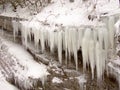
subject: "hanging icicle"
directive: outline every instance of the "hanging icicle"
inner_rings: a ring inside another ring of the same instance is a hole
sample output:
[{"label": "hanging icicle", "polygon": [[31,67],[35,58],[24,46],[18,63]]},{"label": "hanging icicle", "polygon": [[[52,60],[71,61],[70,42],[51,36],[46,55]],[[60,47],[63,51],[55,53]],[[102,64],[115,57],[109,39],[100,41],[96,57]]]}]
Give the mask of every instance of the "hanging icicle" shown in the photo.
[{"label": "hanging icicle", "polygon": [[91,29],[88,29],[88,27],[85,31],[85,32],[82,42],[82,50],[83,64],[83,68],[85,72],[86,68],[86,65],[89,65],[89,52],[88,54],[89,50],[89,41],[91,37]]},{"label": "hanging icicle", "polygon": [[110,48],[112,48],[113,50],[114,46],[114,33],[115,35],[114,29],[115,31],[114,27],[115,21],[114,20],[114,16],[111,16],[110,15],[108,24],[109,36]]},{"label": "hanging icicle", "polygon": [[95,44],[94,46],[95,43],[93,39],[91,39],[89,43],[89,60],[92,74],[92,79],[94,79],[94,75],[95,65]]},{"label": "hanging icicle", "polygon": [[62,64],[62,31],[61,31],[59,32],[58,33],[58,39],[57,37],[58,45],[58,56],[60,64]]},{"label": "hanging icicle", "polygon": [[18,22],[14,20],[12,22],[13,30],[14,42],[17,34],[18,36],[19,26],[19,22]]}]

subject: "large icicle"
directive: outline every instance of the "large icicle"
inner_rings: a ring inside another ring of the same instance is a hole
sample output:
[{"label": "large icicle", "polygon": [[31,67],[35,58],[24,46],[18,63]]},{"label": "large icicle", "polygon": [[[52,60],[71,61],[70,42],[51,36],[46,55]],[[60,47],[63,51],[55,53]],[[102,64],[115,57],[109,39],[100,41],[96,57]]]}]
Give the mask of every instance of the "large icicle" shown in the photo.
[{"label": "large icicle", "polygon": [[96,52],[96,68],[97,76],[97,80],[99,83],[102,79],[103,73],[104,73],[105,65],[105,61],[103,53],[104,55],[103,50],[101,47],[99,41],[98,43],[97,41],[95,50]]},{"label": "large icicle", "polygon": [[13,20],[12,22],[13,30],[14,42],[17,34],[18,36],[19,27],[19,23],[17,21]]},{"label": "large icicle", "polygon": [[61,31],[59,32],[58,33],[58,40],[57,38],[58,42],[58,55],[59,61],[62,65],[62,31]]},{"label": "large icicle", "polygon": [[71,38],[72,36],[72,46],[74,58],[75,63],[76,67],[76,70],[78,70],[78,62],[77,49],[78,46],[77,37],[78,39],[77,35],[78,37],[77,33],[78,33],[76,28],[74,27],[73,26],[72,33],[73,31]]},{"label": "large icicle", "polygon": [[101,48],[103,49],[103,40],[104,42],[103,35],[103,31],[104,33],[103,29],[99,28],[101,29],[98,29],[98,37],[99,43]]},{"label": "large icicle", "polygon": [[44,52],[45,48],[45,33],[44,35],[45,31],[44,27],[41,26],[39,29],[39,38],[41,46],[41,48],[42,54]]},{"label": "large icicle", "polygon": [[94,75],[95,65],[95,47],[94,43],[95,45],[94,40],[91,39],[89,43],[89,60],[92,74],[92,79],[94,79]]},{"label": "large icicle", "polygon": [[28,39],[27,41],[27,35],[29,28],[26,26],[28,26],[28,22],[21,22],[21,26],[22,26],[21,30],[22,34],[22,43],[27,49],[27,43]]},{"label": "large icicle", "polygon": [[104,32],[103,35],[104,44],[105,56],[105,60],[107,60],[108,53],[107,55],[108,51],[109,42],[108,35],[108,30],[104,27],[102,28]]},{"label": "large icicle", "polygon": [[67,59],[68,55],[68,42],[67,44],[68,40],[67,42],[68,38],[68,33],[69,35],[68,30],[68,28],[66,28],[65,31],[65,36],[64,34],[65,38],[64,37],[65,41],[64,44],[65,42],[65,52],[66,64],[68,64],[68,59],[67,61],[68,57]]},{"label": "large icicle", "polygon": [[94,42],[97,42],[98,38],[98,32],[97,28],[93,30],[93,36]]},{"label": "large icicle", "polygon": [[38,50],[39,44],[39,36],[40,38],[39,34],[40,36],[40,32],[39,28],[36,27],[38,26],[34,27],[32,33],[33,31],[34,36],[34,40],[36,49]]},{"label": "large icicle", "polygon": [[91,37],[91,29],[86,29],[82,42],[82,50],[83,64],[83,68],[85,72],[86,68],[86,64],[89,64],[89,52],[88,54],[89,50],[89,41]]},{"label": "large icicle", "polygon": [[114,16],[110,16],[109,18],[108,27],[109,31],[109,35],[110,47],[111,48],[113,49],[114,47],[114,35],[115,31],[114,33],[114,27],[115,21],[114,20]]},{"label": "large icicle", "polygon": [[71,38],[72,34],[72,28],[69,27],[68,30],[68,38],[67,42],[68,48],[69,60],[71,60],[72,47],[72,36]]},{"label": "large icicle", "polygon": [[80,47],[82,47],[82,45],[83,33],[84,28],[78,28],[78,39],[77,37],[78,41],[78,49],[79,51]]},{"label": "large icicle", "polygon": [[52,31],[48,32],[50,33],[50,50],[52,54],[54,51],[54,41],[55,43],[54,38],[54,33],[56,32]]}]

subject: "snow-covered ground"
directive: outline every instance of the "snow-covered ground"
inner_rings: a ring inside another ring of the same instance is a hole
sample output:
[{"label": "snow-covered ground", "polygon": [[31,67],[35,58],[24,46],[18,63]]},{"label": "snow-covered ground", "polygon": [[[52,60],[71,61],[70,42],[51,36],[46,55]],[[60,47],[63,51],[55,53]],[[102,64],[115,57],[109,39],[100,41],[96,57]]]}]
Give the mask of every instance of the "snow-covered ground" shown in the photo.
[{"label": "snow-covered ground", "polygon": [[9,83],[5,80],[0,80],[0,90],[20,90],[18,89],[14,86]]},{"label": "snow-covered ground", "polygon": [[14,12],[12,6],[10,4],[6,5],[6,6],[5,10],[2,10],[2,5],[0,8],[1,8],[0,11],[0,15],[14,17],[18,17],[30,19],[34,19],[42,22],[46,22],[50,24],[59,24],[76,26],[83,25],[88,25],[95,24],[96,20],[95,19],[94,23],[90,21],[89,21],[87,16],[90,14],[92,14],[93,16],[93,14],[98,16],[99,15],[102,13],[108,13],[112,11],[117,10],[119,6],[119,0],[110,0],[110,2],[107,1],[109,0],[97,0],[96,7],[96,8],[93,13],[92,11],[94,8],[95,3],[94,1],[92,5],[91,2],[92,1],[88,1],[82,2],[82,0],[76,0],[72,3],[68,0],[51,0],[51,2],[47,7],[43,8],[41,12],[36,15],[31,16],[31,10],[26,7],[23,8],[17,7],[16,12]]},{"label": "snow-covered ground", "polygon": [[[6,53],[6,58],[4,54],[3,57],[4,59],[1,60],[7,59],[4,62],[8,65],[3,68],[8,68],[7,72],[9,72],[9,73],[14,75],[15,84],[19,84],[17,85],[22,88],[22,87],[26,89],[33,87],[33,85],[37,84],[38,79],[39,80],[42,82],[43,86],[46,79],[47,79],[47,75],[49,74],[47,71],[47,67],[41,63],[37,63],[29,53],[21,46],[5,39],[5,38],[1,33],[0,40],[0,47],[3,48],[3,47],[5,48],[1,50],[1,53],[4,52]],[[10,77],[8,73],[8,78],[12,77],[11,76]],[[9,59],[8,57],[9,55]],[[2,62],[3,62],[3,61],[0,61]],[[5,78],[7,78],[6,76]]]},{"label": "snow-covered ground", "polygon": [[4,76],[2,74],[0,69],[0,90],[20,90],[18,89],[17,88],[6,81]]},{"label": "snow-covered ground", "polygon": [[27,19],[31,17],[30,13],[30,9],[29,11],[28,7],[23,8],[19,7],[17,8],[16,12],[14,12],[12,7],[9,3],[7,6],[6,4],[6,8],[3,10],[1,5],[0,7],[0,15],[13,17],[17,17],[20,18],[18,17],[23,18]]}]

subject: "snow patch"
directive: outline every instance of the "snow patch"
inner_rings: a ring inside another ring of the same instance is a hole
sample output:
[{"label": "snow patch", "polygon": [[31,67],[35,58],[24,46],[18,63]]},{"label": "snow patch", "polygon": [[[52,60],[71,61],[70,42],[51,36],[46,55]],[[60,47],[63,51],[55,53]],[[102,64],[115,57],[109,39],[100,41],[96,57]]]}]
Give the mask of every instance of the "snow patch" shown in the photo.
[{"label": "snow patch", "polygon": [[56,77],[55,76],[52,80],[52,83],[62,83],[64,82],[60,79]]}]

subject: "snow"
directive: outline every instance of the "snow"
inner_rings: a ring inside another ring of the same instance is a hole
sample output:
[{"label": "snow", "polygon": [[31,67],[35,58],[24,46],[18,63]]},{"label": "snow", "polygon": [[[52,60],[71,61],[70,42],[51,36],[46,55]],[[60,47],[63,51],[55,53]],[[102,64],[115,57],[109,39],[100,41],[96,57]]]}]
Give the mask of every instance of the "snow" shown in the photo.
[{"label": "snow", "polygon": [[120,90],[120,68],[119,67],[120,63],[120,59],[119,58],[115,60],[113,60],[113,62],[108,63],[108,75],[113,75],[118,82],[119,88]]},{"label": "snow", "polygon": [[31,18],[31,14],[29,13],[31,13],[29,9],[28,8],[28,7],[23,8],[19,7],[18,6],[16,12],[13,11],[13,6],[12,8],[11,4],[7,4],[5,9],[3,11],[2,6],[0,6],[1,10],[0,8],[0,15],[12,17],[18,17],[27,19]]},{"label": "snow", "polygon": [[[40,21],[44,21],[42,22],[46,21],[50,24],[56,24],[60,25],[63,24],[65,26],[69,26],[67,25],[72,26],[79,26],[83,24],[83,25],[86,24],[86,25],[88,24],[92,24],[92,22],[91,22],[86,18],[86,14],[90,12],[91,10],[89,11],[88,12],[86,7],[80,8],[80,6],[78,2],[77,4],[78,0],[75,1],[77,2],[71,3],[67,0],[63,0],[62,3],[58,0],[59,1],[54,2],[53,4],[48,6],[49,7],[44,8],[44,10],[40,13],[38,15],[37,14],[35,18],[39,20]],[[83,19],[85,20],[80,20]]]},{"label": "snow", "polygon": [[18,89],[6,81],[4,80],[0,80],[0,90],[20,90]]},{"label": "snow", "polygon": [[[17,78],[13,78],[17,81],[18,81],[17,83],[18,85],[23,87],[27,89],[32,87],[33,83],[35,85],[36,82],[29,80],[31,77],[31,79],[35,79],[35,80],[37,79],[41,81],[44,86],[44,84],[47,78],[47,76],[49,73],[47,71],[47,67],[41,63],[42,64],[37,63],[29,53],[21,46],[17,44],[10,42],[12,41],[7,41],[7,40],[0,37],[0,38],[2,41],[2,45],[6,45],[8,48],[8,52],[11,56],[12,54],[12,59],[13,59],[16,65],[11,67],[14,68],[11,72],[15,74],[13,75]],[[21,81],[24,81],[23,85],[22,83],[21,85]],[[21,65],[23,66],[18,66]],[[2,37],[4,37],[3,35]],[[15,72],[14,70],[15,68]]]},{"label": "snow", "polygon": [[[99,13],[104,13],[114,11],[119,8],[119,0],[110,0],[110,2],[109,3],[107,2],[103,2],[101,3],[99,2],[103,0],[99,0],[99,1],[96,7],[97,7],[97,11],[101,12]],[[104,0],[104,1],[105,1],[106,0]],[[108,1],[109,1],[109,0],[108,0]]]},{"label": "snow", "polygon": [[35,61],[31,55],[24,49],[22,49],[24,48],[19,45],[14,44],[10,43],[5,43],[8,45],[9,45],[10,48],[8,50],[9,53],[18,59],[19,59],[21,64],[25,66],[27,66],[28,71],[27,72],[26,74],[28,77],[31,76],[34,78],[41,78],[41,80],[43,81],[43,85],[45,80],[43,79],[46,79],[48,74],[46,66],[42,64],[39,64],[36,62]]},{"label": "snow", "polygon": [[14,86],[6,81],[4,76],[2,74],[0,70],[0,90],[20,90],[18,89]]},{"label": "snow", "polygon": [[86,80],[84,75],[81,76],[75,78],[79,79],[78,80],[80,86],[80,90],[84,90],[85,84],[87,81],[88,80]]},{"label": "snow", "polygon": [[52,80],[52,83],[62,83],[64,82],[60,79],[56,77],[55,76]]}]

